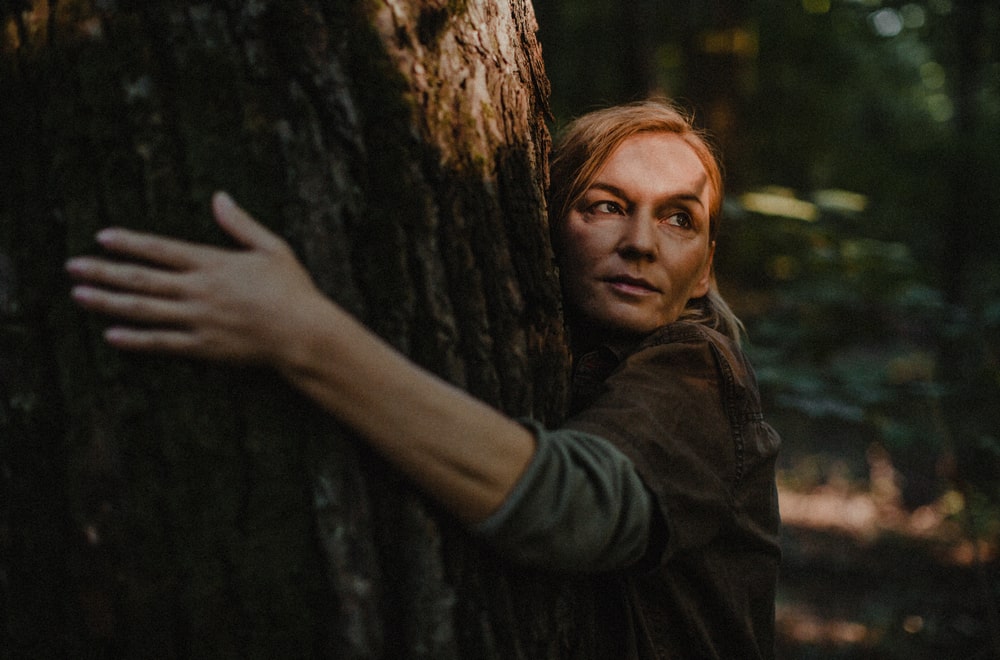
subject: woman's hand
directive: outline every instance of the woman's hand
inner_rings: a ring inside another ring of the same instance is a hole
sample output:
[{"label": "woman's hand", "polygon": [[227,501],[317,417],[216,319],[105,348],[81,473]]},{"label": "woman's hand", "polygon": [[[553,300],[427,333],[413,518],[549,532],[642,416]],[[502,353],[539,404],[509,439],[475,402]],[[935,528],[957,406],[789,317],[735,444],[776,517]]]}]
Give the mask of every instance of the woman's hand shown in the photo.
[{"label": "woman's hand", "polygon": [[229,362],[280,365],[282,353],[294,344],[301,320],[317,307],[331,306],[329,301],[320,293],[286,242],[255,221],[225,193],[216,193],[211,201],[215,220],[243,249],[225,249],[116,228],[101,230],[96,239],[112,255],[132,259],[124,261],[89,256],[69,259],[65,269],[78,283],[72,288],[72,298],[83,308],[121,320],[104,331],[107,342],[124,350],[160,352]]},{"label": "woman's hand", "polygon": [[129,261],[92,257],[71,258],[65,268],[78,283],[72,290],[72,298],[83,307],[124,321],[105,330],[108,342],[120,349],[159,352],[239,363],[271,365],[294,386],[351,427],[418,484],[466,522],[479,522],[499,507],[534,455],[534,437],[526,428],[413,364],[322,294],[284,241],[257,223],[224,194],[218,192],[211,202],[217,222],[243,249],[225,249],[114,228],[101,231],[96,239],[109,252]]}]

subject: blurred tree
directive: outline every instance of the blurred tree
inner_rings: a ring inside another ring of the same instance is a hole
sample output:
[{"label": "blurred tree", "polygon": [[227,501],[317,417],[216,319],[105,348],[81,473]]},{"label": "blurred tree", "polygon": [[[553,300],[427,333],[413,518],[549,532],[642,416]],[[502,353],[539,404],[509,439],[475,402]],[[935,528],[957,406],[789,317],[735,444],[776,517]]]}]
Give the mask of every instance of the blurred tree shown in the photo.
[{"label": "blurred tree", "polygon": [[563,0],[535,0],[534,4],[540,26],[539,36],[545,45],[546,68],[561,80],[561,89],[553,97],[553,111],[558,121],[566,120],[593,108],[640,98],[652,87],[655,41],[661,28],[659,4],[650,0],[622,3],[605,0],[590,0],[586,2],[570,2]]},{"label": "blurred tree", "polygon": [[[670,97],[695,114],[696,123],[709,129],[727,157],[742,147],[743,116],[739,113],[753,89],[757,40],[750,4],[733,0],[713,0],[709,2],[655,2],[650,0],[622,3],[600,0],[577,2],[567,0],[535,0],[547,68],[556,84],[552,105],[557,121],[561,123],[592,108],[654,96]],[[739,172],[729,172],[730,183],[738,183]]]},{"label": "blurred tree", "polygon": [[121,225],[218,243],[206,204],[210,191],[223,187],[291,242],[322,288],[412,358],[509,413],[553,420],[562,410],[567,362],[543,208],[547,91],[530,4],[415,2],[136,2],[0,1],[0,387],[0,656],[15,657],[154,657],[507,658],[589,657],[598,648],[587,591],[562,580],[506,566],[415,493],[346,431],[267,373],[159,357],[119,355],[100,341],[102,322],[70,308],[61,266],[67,256],[97,249],[90,237],[101,226]]}]

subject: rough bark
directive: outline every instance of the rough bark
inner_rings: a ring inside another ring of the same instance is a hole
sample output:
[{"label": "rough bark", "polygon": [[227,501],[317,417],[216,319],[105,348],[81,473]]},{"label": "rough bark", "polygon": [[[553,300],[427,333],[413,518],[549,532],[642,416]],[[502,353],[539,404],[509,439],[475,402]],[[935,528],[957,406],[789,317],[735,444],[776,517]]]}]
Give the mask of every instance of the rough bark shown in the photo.
[{"label": "rough bark", "polygon": [[260,219],[288,238],[324,290],[415,360],[511,414],[553,420],[563,408],[567,359],[543,208],[547,86],[528,1],[112,0],[0,0],[0,372],[0,607],[3,657],[123,657],[542,658],[581,654],[578,625],[593,605],[576,584],[510,567],[471,540],[345,430],[266,371],[117,353],[99,341],[103,321],[71,307],[61,263],[70,255],[97,250],[91,236],[100,226],[121,225],[213,242],[225,242],[210,221],[206,200],[213,189],[227,189]]}]

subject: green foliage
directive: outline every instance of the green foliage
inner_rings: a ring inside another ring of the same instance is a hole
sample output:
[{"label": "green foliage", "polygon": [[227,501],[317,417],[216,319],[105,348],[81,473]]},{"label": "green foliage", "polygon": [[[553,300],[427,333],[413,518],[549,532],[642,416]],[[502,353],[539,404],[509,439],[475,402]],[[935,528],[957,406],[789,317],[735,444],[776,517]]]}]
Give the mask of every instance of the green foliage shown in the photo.
[{"label": "green foliage", "polygon": [[[723,293],[748,326],[749,345],[770,419],[784,437],[781,469],[788,484],[803,488],[832,483],[863,483],[868,477],[872,447],[889,452],[905,505],[917,507],[945,496],[961,500],[953,516],[967,538],[1000,541],[1000,197],[1000,5],[982,0],[951,2],[940,0],[777,0],[668,3],[637,1],[629,12],[613,13],[607,0],[536,0],[558,121],[600,105],[658,93],[681,100],[717,138],[726,160],[727,202],[715,261]],[[888,628],[875,653],[879,657],[971,657],[990,632],[946,627],[946,619],[927,619],[921,634]],[[900,597],[886,593],[878,602],[884,611],[850,614],[882,622],[893,620]],[[798,210],[766,213],[746,201],[745,193],[761,193]],[[842,657],[860,657],[845,646]]]},{"label": "green foliage", "polygon": [[[991,182],[1000,178],[1000,56],[995,37],[1000,24],[1000,9],[987,2],[795,2],[770,0],[754,3],[673,3],[670,12],[647,1],[617,14],[607,1],[537,0],[540,30],[554,92],[552,105],[560,121],[598,105],[636,98],[651,91],[682,99],[720,139],[727,160],[728,202],[716,262],[724,292],[748,324],[753,355],[773,419],[786,439],[786,462],[811,452],[834,451],[859,473],[866,471],[865,451],[872,441],[887,447],[909,485],[904,494],[914,506],[961,482],[1000,512],[995,434],[1000,421],[1000,193]],[[753,212],[741,195],[758,190],[806,204],[818,218],[814,222]]]}]

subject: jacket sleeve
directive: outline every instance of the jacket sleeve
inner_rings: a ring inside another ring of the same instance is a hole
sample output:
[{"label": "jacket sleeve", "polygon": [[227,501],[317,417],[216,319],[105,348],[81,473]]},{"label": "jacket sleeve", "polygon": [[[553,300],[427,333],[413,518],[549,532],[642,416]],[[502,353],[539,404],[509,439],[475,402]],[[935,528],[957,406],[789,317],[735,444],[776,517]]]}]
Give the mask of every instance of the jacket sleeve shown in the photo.
[{"label": "jacket sleeve", "polygon": [[616,570],[634,565],[643,558],[649,542],[653,504],[651,495],[638,475],[630,459],[602,438],[569,429],[546,430],[534,422],[524,422],[537,436],[537,449],[533,460],[501,508],[488,518],[472,528],[473,533],[486,541],[511,560],[539,568],[561,571],[595,572]]}]

